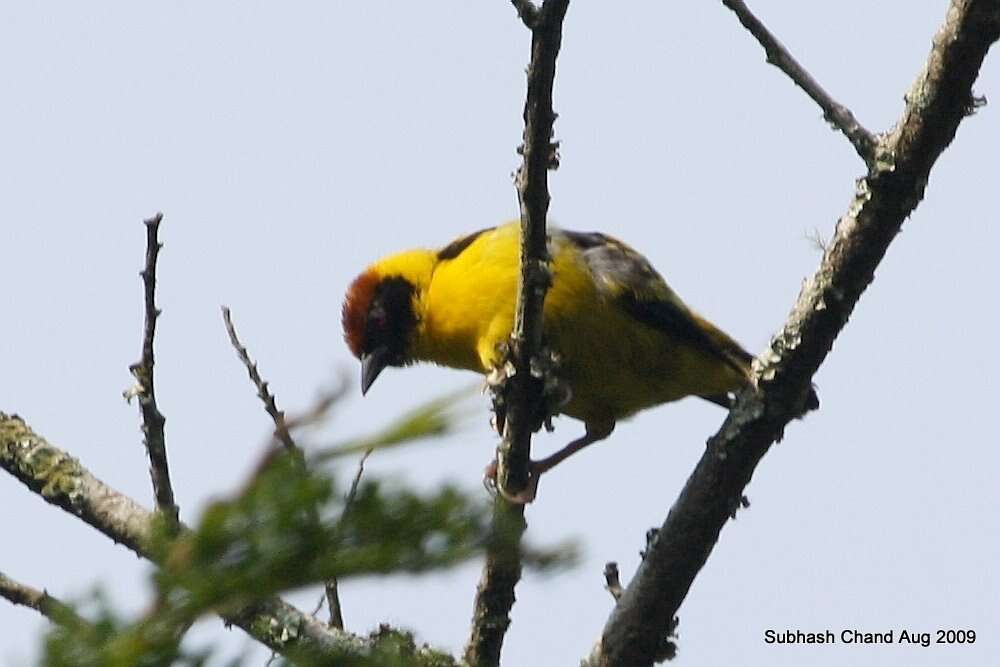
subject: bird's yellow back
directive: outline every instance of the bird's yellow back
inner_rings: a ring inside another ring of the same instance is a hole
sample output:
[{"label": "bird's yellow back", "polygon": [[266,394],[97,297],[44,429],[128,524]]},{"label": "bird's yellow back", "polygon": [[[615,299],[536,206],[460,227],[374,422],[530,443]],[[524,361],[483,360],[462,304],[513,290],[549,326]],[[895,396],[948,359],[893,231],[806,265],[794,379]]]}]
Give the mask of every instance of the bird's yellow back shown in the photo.
[{"label": "bird's yellow back", "polygon": [[[544,303],[544,343],[560,357],[558,373],[573,394],[562,412],[590,423],[614,421],[648,407],[691,395],[718,396],[746,384],[749,356],[733,340],[687,308],[640,254],[606,236],[551,230],[552,282]],[[418,287],[414,296],[417,325],[410,344],[413,358],[486,373],[498,362],[498,345],[508,339],[513,327],[519,268],[519,229],[515,222],[460,239],[440,251],[411,251],[381,261],[372,268],[380,275],[402,275]]]}]

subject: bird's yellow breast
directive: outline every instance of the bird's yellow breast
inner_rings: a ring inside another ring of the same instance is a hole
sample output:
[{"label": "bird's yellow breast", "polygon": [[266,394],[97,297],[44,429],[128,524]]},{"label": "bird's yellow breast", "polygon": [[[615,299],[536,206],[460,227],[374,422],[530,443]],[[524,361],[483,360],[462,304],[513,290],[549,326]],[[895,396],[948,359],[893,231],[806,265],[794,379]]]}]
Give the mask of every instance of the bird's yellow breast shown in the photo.
[{"label": "bird's yellow breast", "polygon": [[[691,395],[715,395],[737,388],[744,379],[720,360],[634,318],[594,282],[595,278],[580,249],[563,236],[554,235],[550,250],[553,282],[545,297],[543,323],[545,345],[560,357],[558,373],[573,394],[563,413],[590,422],[616,420],[651,406]],[[483,233],[453,257],[437,262],[417,302],[418,326],[412,345],[413,357],[452,367],[488,373],[498,361],[498,345],[508,339],[514,324],[519,266],[519,232],[517,224],[508,224]]]}]

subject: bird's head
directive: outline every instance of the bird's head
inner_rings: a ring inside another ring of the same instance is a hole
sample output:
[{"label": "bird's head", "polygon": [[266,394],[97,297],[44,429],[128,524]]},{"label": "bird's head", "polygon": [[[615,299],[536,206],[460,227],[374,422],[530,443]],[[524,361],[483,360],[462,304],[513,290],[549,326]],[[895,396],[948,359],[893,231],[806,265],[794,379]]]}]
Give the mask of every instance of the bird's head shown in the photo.
[{"label": "bird's head", "polygon": [[433,252],[418,250],[391,256],[372,265],[354,280],[348,289],[342,310],[342,320],[345,339],[351,351],[361,362],[361,390],[364,395],[383,370],[389,366],[404,366],[415,361],[412,355],[413,341],[420,323],[420,307],[423,295],[432,275],[436,257]]}]

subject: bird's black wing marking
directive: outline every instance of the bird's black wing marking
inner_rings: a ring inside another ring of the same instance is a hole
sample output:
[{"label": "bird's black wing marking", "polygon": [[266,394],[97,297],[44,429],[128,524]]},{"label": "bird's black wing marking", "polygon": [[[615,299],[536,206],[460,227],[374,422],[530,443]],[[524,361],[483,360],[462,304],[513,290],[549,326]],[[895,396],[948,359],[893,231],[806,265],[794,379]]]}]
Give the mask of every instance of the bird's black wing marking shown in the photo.
[{"label": "bird's black wing marking", "polygon": [[468,235],[457,239],[438,251],[437,256],[438,260],[450,260],[456,258],[480,236],[488,231],[492,231],[496,227],[491,227],[478,230]]},{"label": "bird's black wing marking", "polygon": [[659,300],[653,301],[639,299],[634,293],[625,292],[618,299],[619,304],[635,319],[696,347],[708,350],[717,356],[721,356],[715,341],[701,328],[689,314],[672,302]]},{"label": "bird's black wing marking", "polygon": [[591,232],[587,233],[564,230],[559,231],[575,245],[582,250],[587,250],[607,245],[610,243],[616,243],[612,238],[604,234],[596,232]]},{"label": "bird's black wing marking", "polygon": [[666,333],[710,354],[724,362],[741,375],[746,375],[748,367],[753,357],[741,347],[723,334],[713,335],[698,324],[691,314],[672,302],[663,300],[650,301],[638,299],[635,294],[626,293],[619,297],[619,302],[626,311],[637,320]]},{"label": "bird's black wing marking", "polygon": [[743,376],[752,356],[724,334],[694,315],[673,292],[644,256],[612,237],[596,232],[586,233],[562,231],[566,238],[579,249],[599,288],[636,320],[720,359]]}]

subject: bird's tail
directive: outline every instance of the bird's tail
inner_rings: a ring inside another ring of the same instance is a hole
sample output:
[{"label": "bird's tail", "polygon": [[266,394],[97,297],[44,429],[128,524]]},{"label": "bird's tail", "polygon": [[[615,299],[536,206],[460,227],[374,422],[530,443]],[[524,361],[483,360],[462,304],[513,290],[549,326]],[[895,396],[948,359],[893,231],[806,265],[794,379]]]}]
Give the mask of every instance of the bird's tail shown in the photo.
[{"label": "bird's tail", "polygon": [[[753,386],[755,382],[751,366],[754,357],[733,339],[710,323],[699,317],[700,323],[703,329],[708,335],[715,349],[715,354],[740,375],[744,378],[746,385]],[[807,413],[819,408],[819,401],[815,385],[811,385],[798,417],[802,417]],[[706,400],[727,408],[732,408],[733,394],[716,395],[701,396]]]},{"label": "bird's tail", "polygon": [[[811,385],[800,413],[796,417],[801,418],[807,413],[818,409],[820,404],[815,384]],[[716,394],[714,395],[702,395],[701,398],[727,409],[731,409],[735,401],[735,394]]]}]

